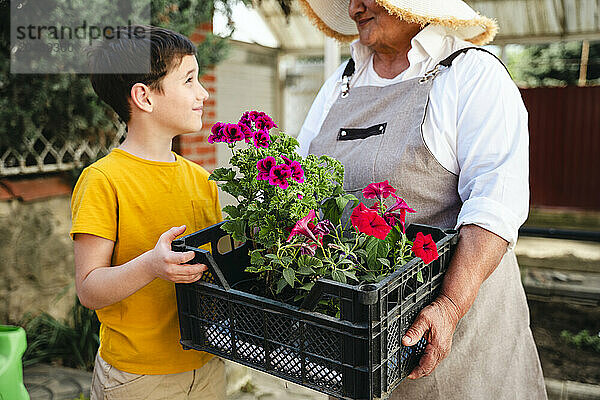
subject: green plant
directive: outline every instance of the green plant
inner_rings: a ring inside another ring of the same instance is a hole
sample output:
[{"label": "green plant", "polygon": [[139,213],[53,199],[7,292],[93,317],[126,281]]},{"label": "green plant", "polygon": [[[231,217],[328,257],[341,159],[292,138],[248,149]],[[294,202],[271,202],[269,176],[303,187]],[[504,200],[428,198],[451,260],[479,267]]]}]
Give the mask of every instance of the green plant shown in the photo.
[{"label": "green plant", "polygon": [[590,334],[589,330],[583,330],[575,334],[570,332],[564,329],[561,333],[561,339],[567,343],[572,345],[580,349],[590,349],[596,352],[600,353],[600,332],[595,335]]},{"label": "green plant", "polygon": [[77,297],[71,311],[71,319],[67,322],[60,321],[46,313],[33,317],[27,317],[23,325],[26,329],[28,346],[23,356],[23,365],[25,366],[41,362],[49,362],[58,361],[65,366],[92,370],[96,353],[99,345],[99,322],[94,311],[88,309],[82,306]]},{"label": "green plant", "polygon": [[[343,165],[331,157],[310,155],[303,159],[296,153],[297,140],[281,132],[269,133],[275,124],[267,114],[255,111],[245,113],[237,124],[216,123],[208,142],[225,142],[232,151],[231,167],[219,168],[208,178],[216,181],[222,190],[236,198],[238,204],[225,206],[223,210],[230,218],[222,227],[236,240],[251,242],[249,272],[258,274],[265,287],[264,294],[271,297],[282,296],[284,300],[298,301],[306,296],[320,277],[344,283],[359,284],[369,282],[378,282],[417,255],[427,264],[438,257],[436,246],[429,234],[427,238],[419,233],[413,244],[405,235],[405,212],[416,212],[395,194],[396,190],[387,181],[369,184],[363,191],[365,199],[375,199],[375,204],[368,208],[353,195],[343,191]],[[348,208],[353,210],[349,219],[341,217]],[[393,205],[386,205],[386,199],[394,199]],[[336,306],[325,305],[330,311]],[[423,281],[420,274],[416,279]]]}]

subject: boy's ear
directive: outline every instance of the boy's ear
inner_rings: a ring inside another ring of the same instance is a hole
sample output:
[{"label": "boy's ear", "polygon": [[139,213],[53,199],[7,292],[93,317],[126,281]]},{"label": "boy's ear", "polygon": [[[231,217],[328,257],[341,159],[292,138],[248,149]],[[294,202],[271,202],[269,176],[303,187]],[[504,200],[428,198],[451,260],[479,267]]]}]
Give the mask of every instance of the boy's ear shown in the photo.
[{"label": "boy's ear", "polygon": [[143,111],[152,112],[153,108],[153,103],[151,99],[151,93],[150,88],[146,85],[142,83],[137,83],[132,86],[130,94],[131,95],[131,99],[134,105],[135,106]]}]

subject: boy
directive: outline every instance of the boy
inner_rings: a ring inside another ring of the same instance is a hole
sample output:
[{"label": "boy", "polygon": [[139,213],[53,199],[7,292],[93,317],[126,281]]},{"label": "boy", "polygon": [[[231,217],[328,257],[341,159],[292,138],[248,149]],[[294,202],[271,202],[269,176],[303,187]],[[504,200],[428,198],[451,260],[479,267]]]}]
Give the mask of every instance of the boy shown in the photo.
[{"label": "boy", "polygon": [[[127,138],[119,147],[84,170],[74,189],[71,206],[73,224],[71,233],[74,243],[76,290],[82,304],[96,311],[101,322],[100,343],[92,380],[91,399],[225,399],[224,365],[222,360],[207,353],[184,351],[180,345],[174,282],[187,283],[197,281],[206,269],[203,264],[189,265],[193,252],[181,253],[171,252],[171,242],[189,228],[192,232],[222,220],[216,185],[208,180],[208,173],[201,167],[171,152],[172,141],[177,135],[200,131],[203,103],[209,96],[198,80],[198,69],[193,42],[180,34],[161,28],[136,26],[125,28],[116,39],[105,41],[91,52],[92,84],[98,96],[113,108],[127,124]],[[102,74],[97,72],[126,63],[142,62],[140,54],[150,57],[150,71],[146,74]],[[131,34],[127,29],[144,29],[144,39]]]}]

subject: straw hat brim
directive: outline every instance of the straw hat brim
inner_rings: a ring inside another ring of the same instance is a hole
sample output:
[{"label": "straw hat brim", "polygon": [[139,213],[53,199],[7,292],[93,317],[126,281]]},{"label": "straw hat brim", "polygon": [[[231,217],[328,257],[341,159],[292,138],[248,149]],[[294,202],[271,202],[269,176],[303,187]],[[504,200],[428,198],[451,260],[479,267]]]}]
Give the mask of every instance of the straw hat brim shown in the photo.
[{"label": "straw hat brim", "polygon": [[[444,12],[435,12],[435,7],[431,7],[426,11],[428,1],[418,0],[375,0],[378,4],[386,9],[388,13],[410,23],[416,23],[422,25],[431,24],[445,26],[454,30],[457,37],[477,45],[484,45],[492,41],[498,31],[498,26],[495,20],[481,15],[473,10],[461,0],[429,0],[429,3],[444,2]],[[350,42],[358,37],[358,32],[354,23],[348,15],[348,0],[299,0],[305,13],[317,28],[328,36],[343,42]],[[408,8],[406,4],[411,2],[422,7]],[[447,11],[455,7],[456,13],[450,16]]]}]

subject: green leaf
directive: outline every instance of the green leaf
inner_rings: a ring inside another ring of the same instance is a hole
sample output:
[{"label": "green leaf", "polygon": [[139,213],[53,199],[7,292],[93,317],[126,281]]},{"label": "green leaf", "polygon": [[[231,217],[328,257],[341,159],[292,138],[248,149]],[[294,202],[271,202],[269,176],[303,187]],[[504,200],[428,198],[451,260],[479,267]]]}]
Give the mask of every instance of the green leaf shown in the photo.
[{"label": "green leaf", "polygon": [[336,204],[338,208],[339,213],[342,214],[343,211],[350,200],[351,199],[346,198],[346,196],[343,196],[335,198]]},{"label": "green leaf", "polygon": [[224,223],[222,227],[225,231],[231,234],[234,240],[243,241],[241,242],[248,240],[245,234],[246,230],[246,222],[242,219],[231,219]]},{"label": "green leaf", "polygon": [[304,285],[299,288],[300,289],[308,291],[312,290],[313,286],[314,286],[315,282],[310,282]]},{"label": "green leaf", "polygon": [[364,249],[358,249],[354,251],[355,254],[362,257],[362,258],[367,259],[368,255],[367,251]]},{"label": "green leaf", "polygon": [[334,225],[339,224],[341,215],[335,198],[329,198],[322,203],[321,208],[324,214],[324,218],[330,220]]},{"label": "green leaf", "polygon": [[423,283],[424,281],[423,277],[422,272],[420,269],[417,274],[417,277],[416,278],[418,282]]},{"label": "green leaf", "polygon": [[384,265],[388,268],[390,268],[390,263],[388,259],[386,258],[377,258],[377,261]]},{"label": "green leaf", "polygon": [[223,207],[222,211],[228,215],[230,219],[231,218],[234,219],[239,218],[243,215],[242,214],[238,209],[236,206],[230,205],[226,205],[228,206]]},{"label": "green leaf", "polygon": [[377,267],[376,263],[378,258],[386,258],[389,252],[389,248],[388,243],[375,237],[371,236],[367,240],[365,247],[368,255],[367,259],[367,263],[369,267],[373,268]]},{"label": "green leaf", "polygon": [[285,268],[283,271],[283,276],[285,280],[292,288],[294,287],[295,275],[295,271],[291,268]]},{"label": "green leaf", "polygon": [[223,168],[218,168],[214,170],[212,174],[210,175],[209,180],[220,181],[230,181],[234,179],[235,177],[235,171],[229,168],[221,167]]},{"label": "green leaf", "polygon": [[344,275],[356,281],[358,281],[358,278],[356,276],[356,272],[352,270],[343,270]]},{"label": "green leaf", "polygon": [[262,265],[264,262],[264,258],[260,253],[260,251],[256,250],[255,250],[251,252],[251,264],[256,265]]},{"label": "green leaf", "polygon": [[304,265],[305,266],[300,266],[298,271],[297,272],[302,275],[315,275],[316,273],[316,271],[311,267]]},{"label": "green leaf", "polygon": [[347,283],[346,275],[345,275],[343,271],[335,269],[332,272],[332,276],[333,280],[343,283]]},{"label": "green leaf", "polygon": [[270,259],[273,260],[277,260],[277,256],[274,254],[268,253],[270,254],[266,254],[265,257]]},{"label": "green leaf", "polygon": [[304,268],[302,267],[313,269],[318,268],[316,269],[320,268],[324,265],[323,264],[321,260],[315,257],[303,254],[298,257],[298,264],[300,268]]},{"label": "green leaf", "polygon": [[[348,193],[347,193],[343,195],[343,198],[347,200],[347,202],[348,202],[352,201],[353,203],[353,204],[352,208],[356,207],[359,203],[360,201],[355,195]],[[341,210],[343,211],[347,203],[346,203],[343,208]]]},{"label": "green leaf", "polygon": [[288,285],[287,281],[283,278],[282,278],[278,281],[276,289],[276,293],[278,294]]}]

